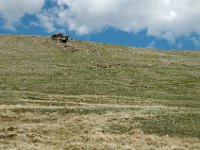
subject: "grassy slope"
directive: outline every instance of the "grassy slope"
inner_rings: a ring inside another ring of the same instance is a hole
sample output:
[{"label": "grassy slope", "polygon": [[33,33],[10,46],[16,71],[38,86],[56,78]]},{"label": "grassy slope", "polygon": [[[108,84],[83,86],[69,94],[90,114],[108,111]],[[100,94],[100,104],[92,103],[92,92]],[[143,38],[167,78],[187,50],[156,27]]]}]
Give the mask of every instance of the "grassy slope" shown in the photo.
[{"label": "grassy slope", "polygon": [[46,37],[7,35],[0,35],[0,122],[4,122],[0,126],[0,149],[18,148],[21,149],[47,149],[50,147],[54,149],[70,149],[129,149],[133,148],[138,149],[200,149],[200,107],[200,51],[163,51],[147,49],[143,49],[113,45],[102,44],[77,41],[71,41],[69,47],[65,48],[61,43],[57,43]]}]

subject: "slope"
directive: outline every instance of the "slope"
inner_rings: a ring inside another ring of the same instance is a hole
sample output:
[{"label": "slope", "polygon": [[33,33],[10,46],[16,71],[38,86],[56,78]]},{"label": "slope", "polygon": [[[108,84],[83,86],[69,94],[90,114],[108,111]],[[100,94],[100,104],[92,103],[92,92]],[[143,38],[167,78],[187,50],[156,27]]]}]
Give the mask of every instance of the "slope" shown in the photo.
[{"label": "slope", "polygon": [[0,148],[5,149],[10,149],[14,148],[23,149],[47,149],[51,148],[56,149],[142,149],[200,149],[200,118],[200,98],[200,51],[165,51],[150,49],[146,49],[80,41],[70,41],[69,46],[65,48],[60,42],[52,41],[49,37],[45,37],[22,35],[0,35],[0,119],[2,123],[0,127],[1,132],[0,137]]}]

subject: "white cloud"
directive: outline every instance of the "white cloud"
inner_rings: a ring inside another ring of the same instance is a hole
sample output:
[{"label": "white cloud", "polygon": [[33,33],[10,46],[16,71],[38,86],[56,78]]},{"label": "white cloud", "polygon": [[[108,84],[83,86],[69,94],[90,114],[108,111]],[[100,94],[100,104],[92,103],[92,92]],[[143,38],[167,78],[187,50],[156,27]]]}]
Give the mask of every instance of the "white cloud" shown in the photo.
[{"label": "white cloud", "polygon": [[66,5],[69,9],[61,9],[56,13],[58,13],[58,17],[63,23],[67,24],[69,29],[78,33],[79,34],[86,34],[100,31],[107,27],[113,27],[124,31],[133,32],[137,32],[146,29],[148,35],[152,35],[160,38],[167,39],[172,45],[175,41],[176,37],[183,36],[189,36],[193,32],[200,33],[200,1],[194,0],[57,0],[57,3],[60,7]]},{"label": "white cloud", "polygon": [[46,28],[48,32],[53,32],[57,29],[54,27],[54,16],[51,16],[48,12],[44,13],[45,12],[37,14],[35,15],[39,18],[40,22],[39,21],[38,26],[42,26]]},{"label": "white cloud", "polygon": [[191,39],[193,43],[196,47],[200,47],[200,39],[196,37],[192,37]]},{"label": "white cloud", "polygon": [[14,29],[14,27],[18,22],[19,24],[20,19],[26,14],[30,14],[31,15],[36,13],[40,11],[45,3],[45,0],[0,0],[0,10],[1,18],[5,19],[4,20],[4,26],[9,29]]},{"label": "white cloud", "polygon": [[156,44],[156,41],[153,41],[149,43],[146,47],[147,48],[155,48]]}]

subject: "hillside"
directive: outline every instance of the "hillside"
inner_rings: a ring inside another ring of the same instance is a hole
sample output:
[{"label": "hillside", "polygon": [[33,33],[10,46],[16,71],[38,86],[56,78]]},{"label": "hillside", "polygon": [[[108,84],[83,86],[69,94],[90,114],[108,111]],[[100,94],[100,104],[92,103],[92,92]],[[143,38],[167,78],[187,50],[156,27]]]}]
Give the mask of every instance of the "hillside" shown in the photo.
[{"label": "hillside", "polygon": [[93,149],[119,149],[123,150],[134,149],[138,150],[143,149],[157,149],[161,150],[176,149],[189,149],[196,150],[200,148],[200,51],[166,51],[150,49],[146,49],[80,41],[70,41],[68,47],[64,47],[63,44],[52,40],[48,37],[21,35],[0,35],[0,137],[0,149]]}]

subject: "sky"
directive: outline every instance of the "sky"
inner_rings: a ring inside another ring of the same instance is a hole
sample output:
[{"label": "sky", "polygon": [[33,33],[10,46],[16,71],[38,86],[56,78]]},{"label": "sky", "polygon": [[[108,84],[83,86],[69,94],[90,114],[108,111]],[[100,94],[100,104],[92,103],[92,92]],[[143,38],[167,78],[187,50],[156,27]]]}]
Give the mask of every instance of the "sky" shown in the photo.
[{"label": "sky", "polygon": [[125,45],[137,47],[164,49],[170,50],[173,49],[196,50],[200,50],[200,0],[0,0],[0,34],[20,34],[43,35],[49,36],[57,32],[67,34],[73,39],[107,43]]}]

